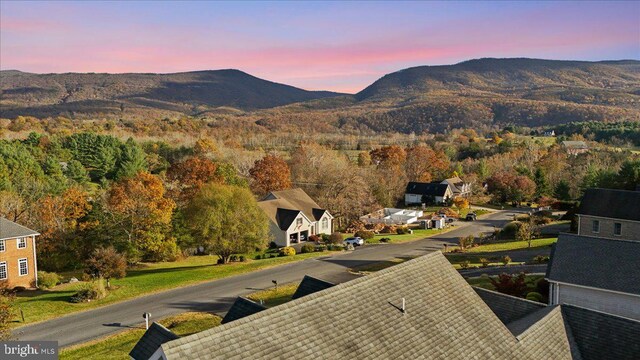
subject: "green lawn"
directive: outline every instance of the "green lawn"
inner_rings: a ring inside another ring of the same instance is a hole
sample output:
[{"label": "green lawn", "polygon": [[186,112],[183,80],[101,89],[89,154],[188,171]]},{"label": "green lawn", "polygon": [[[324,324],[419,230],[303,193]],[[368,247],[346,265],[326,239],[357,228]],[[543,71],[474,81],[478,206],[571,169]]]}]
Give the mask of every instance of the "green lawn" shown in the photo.
[{"label": "green lawn", "polygon": [[[61,350],[60,359],[65,360],[99,359],[103,360],[122,359],[129,359],[128,354],[144,333],[145,329],[138,329],[126,330],[110,336]],[[215,315],[207,313],[195,313],[189,312],[163,319],[158,322],[180,336],[186,336],[194,333],[203,331],[216,326],[220,324],[221,318]]]},{"label": "green lawn", "polygon": [[286,284],[280,285],[276,288],[267,289],[255,292],[247,296],[251,300],[258,302],[262,301],[264,306],[271,307],[279,305],[287,302],[291,300],[291,298],[297,289],[299,284],[297,283]]},{"label": "green lawn", "polygon": [[251,260],[223,265],[216,265],[217,256],[194,256],[181,261],[160,263],[142,264],[139,268],[129,271],[124,279],[116,279],[111,281],[113,288],[105,298],[87,303],[73,304],[68,302],[69,298],[81,287],[82,283],[61,285],[49,290],[26,291],[18,294],[16,301],[16,306],[24,311],[25,323],[15,321],[12,326],[19,326],[29,323],[46,320],[75,312],[91,309],[155,292],[222,278],[264,269],[270,267],[325,255],[328,252],[314,252],[288,257],[277,257],[259,260]]},{"label": "green lawn", "polygon": [[[529,249],[528,242],[526,241],[512,241],[510,242],[504,242],[482,245],[475,247],[470,248],[465,251],[467,253],[475,253],[494,252],[516,250]],[[536,239],[532,240],[531,244],[531,248],[549,247],[557,241],[557,238],[548,238]]]},{"label": "green lawn", "polygon": [[389,238],[391,243],[399,243],[417,240],[437,234],[439,234],[451,230],[455,229],[455,227],[450,227],[445,229],[414,229],[412,234],[377,234],[373,239],[367,240],[367,243],[380,243],[380,239],[385,238]]}]

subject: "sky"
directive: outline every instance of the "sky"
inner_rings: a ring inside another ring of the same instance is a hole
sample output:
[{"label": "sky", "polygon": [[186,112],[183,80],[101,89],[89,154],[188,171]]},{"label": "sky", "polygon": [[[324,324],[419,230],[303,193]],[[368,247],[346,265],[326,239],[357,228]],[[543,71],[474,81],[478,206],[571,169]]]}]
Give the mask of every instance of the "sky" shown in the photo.
[{"label": "sky", "polygon": [[257,2],[155,1],[125,2],[75,1],[37,2],[0,0],[0,68],[40,73],[77,72],[174,72],[230,68],[239,69],[258,77],[311,90],[329,90],[355,93],[387,73],[413,66],[450,64],[480,57],[530,57],[550,59],[592,60],[640,59],[640,1],[534,2],[530,1],[392,2],[292,2]]}]

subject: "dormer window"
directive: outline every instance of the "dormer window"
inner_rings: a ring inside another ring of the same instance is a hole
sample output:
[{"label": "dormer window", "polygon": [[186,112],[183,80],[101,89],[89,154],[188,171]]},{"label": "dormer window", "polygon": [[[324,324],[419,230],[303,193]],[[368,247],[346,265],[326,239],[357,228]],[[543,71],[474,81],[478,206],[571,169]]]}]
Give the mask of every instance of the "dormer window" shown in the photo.
[{"label": "dormer window", "polygon": [[301,217],[296,219],[296,223],[297,227],[298,227],[302,226],[303,222],[303,220]]},{"label": "dormer window", "polygon": [[23,249],[27,247],[27,238],[18,238],[17,241],[17,248],[19,249]]},{"label": "dormer window", "polygon": [[325,217],[322,221],[322,230],[326,230],[328,227],[328,219]]}]

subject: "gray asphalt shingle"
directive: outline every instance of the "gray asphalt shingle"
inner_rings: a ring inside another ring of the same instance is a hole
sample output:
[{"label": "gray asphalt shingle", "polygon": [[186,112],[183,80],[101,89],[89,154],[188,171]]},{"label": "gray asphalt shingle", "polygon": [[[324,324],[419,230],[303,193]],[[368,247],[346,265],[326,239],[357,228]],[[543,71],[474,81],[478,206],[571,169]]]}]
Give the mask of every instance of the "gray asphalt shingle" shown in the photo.
[{"label": "gray asphalt shingle", "polygon": [[552,252],[546,276],[550,281],[554,281],[622,292],[632,294],[640,295],[640,241],[606,239],[570,234],[560,234]]},{"label": "gray asphalt shingle", "polygon": [[39,235],[39,233],[26,227],[21,225],[0,216],[0,239],[9,239],[28,236]]}]

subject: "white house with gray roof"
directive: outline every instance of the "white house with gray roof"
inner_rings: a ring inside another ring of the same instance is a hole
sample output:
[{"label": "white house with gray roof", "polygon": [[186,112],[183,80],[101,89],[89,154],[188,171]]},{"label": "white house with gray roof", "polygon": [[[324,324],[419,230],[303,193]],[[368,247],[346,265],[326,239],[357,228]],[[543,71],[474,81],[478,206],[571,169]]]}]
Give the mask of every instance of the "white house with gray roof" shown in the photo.
[{"label": "white house with gray roof", "polygon": [[551,254],[550,260],[545,278],[549,281],[550,285],[549,305],[564,304],[570,304],[633,319],[640,320],[640,240],[607,239],[571,234],[560,234]]},{"label": "white house with gray roof", "polygon": [[333,217],[326,209],[322,209],[314,200],[300,188],[287,190],[277,191],[273,191],[266,195],[264,199],[258,203],[259,207],[263,209],[270,222],[270,233],[274,243],[278,246],[282,247],[307,241],[311,235],[330,234],[333,229]]}]

